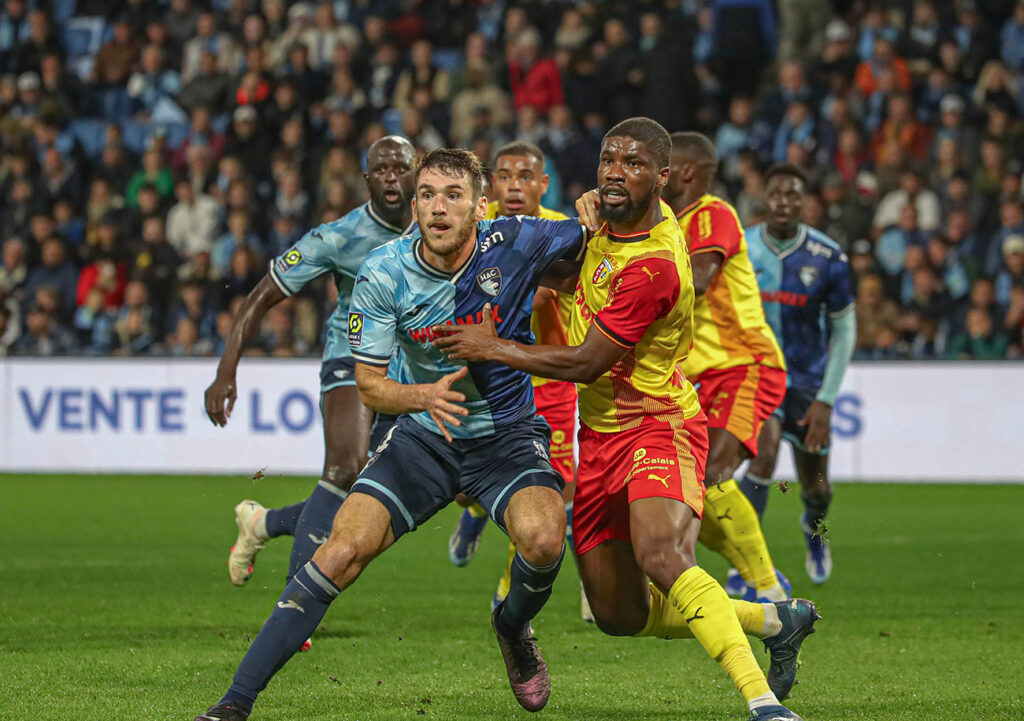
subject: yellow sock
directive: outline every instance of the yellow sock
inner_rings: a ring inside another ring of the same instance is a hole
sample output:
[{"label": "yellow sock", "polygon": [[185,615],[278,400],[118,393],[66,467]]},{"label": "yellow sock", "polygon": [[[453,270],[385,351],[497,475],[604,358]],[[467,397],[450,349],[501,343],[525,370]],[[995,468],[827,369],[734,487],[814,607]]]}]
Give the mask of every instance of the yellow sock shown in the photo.
[{"label": "yellow sock", "polygon": [[[644,629],[636,634],[637,637],[653,637],[665,639],[676,639],[693,638],[694,636],[683,615],[676,610],[665,595],[651,582],[650,587],[650,603],[651,607],[647,623]],[[732,606],[743,630],[746,634],[762,638],[765,634],[765,608],[763,604],[753,603],[731,599]]]},{"label": "yellow sock", "polygon": [[712,512],[706,511],[703,517],[699,540],[704,546],[726,558],[745,580],[749,583],[753,582],[750,570],[743,555],[733,543],[726,537],[725,532],[720,523]]},{"label": "yellow sock", "polygon": [[487,516],[487,511],[478,503],[474,503],[467,508],[471,516],[475,518],[482,518]]},{"label": "yellow sock", "polygon": [[743,558],[749,574],[742,574],[745,580],[752,583],[758,591],[772,588],[778,585],[775,569],[755,510],[733,479],[719,484],[712,484],[707,488],[705,518],[710,515],[719,523],[728,542]]},{"label": "yellow sock", "polygon": [[507,561],[505,565],[504,571],[499,583],[496,593],[498,600],[504,600],[507,596],[509,592],[511,584],[511,573],[512,565],[516,552],[516,546],[509,542]]},{"label": "yellow sock", "polygon": [[720,585],[700,567],[695,566],[682,573],[669,591],[668,598],[671,604],[683,617],[693,635],[723,669],[748,702],[771,692],[764,675],[757,663],[730,600]]}]

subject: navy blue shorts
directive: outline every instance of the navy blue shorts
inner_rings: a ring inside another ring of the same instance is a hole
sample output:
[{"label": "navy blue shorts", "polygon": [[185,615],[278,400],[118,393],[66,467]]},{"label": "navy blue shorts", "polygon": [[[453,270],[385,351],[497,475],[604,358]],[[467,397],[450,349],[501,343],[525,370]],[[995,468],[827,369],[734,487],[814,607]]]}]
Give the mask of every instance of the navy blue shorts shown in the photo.
[{"label": "navy blue shorts", "polygon": [[[779,419],[782,425],[782,437],[799,449],[806,452],[810,452],[804,443],[807,427],[798,424],[816,398],[817,389],[807,389],[791,387],[787,389],[786,394],[780,407],[773,412],[773,416]],[[825,446],[817,454],[824,455],[828,453],[829,447]]]},{"label": "navy blue shorts", "polygon": [[397,421],[399,416],[382,413],[376,413],[371,428],[369,451],[369,455],[372,456],[375,450],[379,447],[385,436],[390,429]]},{"label": "navy blue shorts", "polygon": [[488,512],[493,521],[507,533],[503,517],[510,498],[520,489],[535,486],[548,487],[560,493],[564,484],[561,475],[554,470],[549,459],[550,429],[544,420],[537,416],[522,420],[492,435],[474,439],[456,439],[451,443],[407,416],[402,416],[388,431],[349,492],[372,495],[389,509],[393,533],[396,539],[420,525],[451,502],[460,491],[477,500]]},{"label": "navy blue shorts", "polygon": [[326,360],[322,362],[320,373],[321,395],[336,388],[356,385],[355,372],[355,360],[351,357],[338,357]]}]

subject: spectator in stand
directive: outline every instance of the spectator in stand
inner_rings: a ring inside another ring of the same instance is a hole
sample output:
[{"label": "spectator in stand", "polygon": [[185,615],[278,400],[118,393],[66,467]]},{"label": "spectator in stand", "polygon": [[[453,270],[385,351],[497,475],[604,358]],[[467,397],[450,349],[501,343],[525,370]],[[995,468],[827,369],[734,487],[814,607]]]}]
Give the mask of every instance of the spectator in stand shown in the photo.
[{"label": "spectator in stand", "polygon": [[866,275],[859,278],[855,309],[857,317],[857,339],[856,348],[859,353],[870,351],[878,345],[885,345],[879,343],[879,336],[885,332],[892,332],[899,318],[899,308],[895,302],[885,296],[882,279],[876,275]]},{"label": "spectator in stand", "polygon": [[1011,17],[1006,20],[1001,31],[1002,60],[1010,70],[1017,73],[1024,72],[1024,2],[1017,0]]},{"label": "spectator in stand", "polygon": [[14,353],[20,355],[43,356],[69,355],[77,351],[77,344],[73,334],[55,318],[37,303],[28,308],[25,333],[19,337],[13,348]]},{"label": "spectator in stand", "polygon": [[235,210],[229,215],[227,223],[227,230],[216,242],[211,253],[211,262],[215,275],[223,276],[227,274],[235,248],[245,248],[254,253],[262,255],[262,245],[258,236],[251,230],[249,214],[242,210]]},{"label": "spectator in stand", "polygon": [[29,11],[28,20],[28,37],[23,40],[17,49],[16,53],[19,70],[23,72],[28,71],[39,73],[42,58],[49,54],[55,54],[59,57],[63,58],[63,50],[50,22],[48,13],[40,8]]},{"label": "spectator in stand", "polygon": [[991,237],[985,255],[983,271],[986,276],[995,277],[1004,266],[1005,250],[1005,243],[1013,236],[1024,236],[1024,209],[1019,198],[1008,198],[1000,205],[1000,224]]},{"label": "spectator in stand", "polygon": [[949,359],[960,360],[968,359],[983,360],[996,360],[1005,358],[1008,346],[1008,339],[1005,333],[994,324],[991,318],[984,310],[975,308],[969,311],[967,315],[966,332],[954,336],[949,345],[946,355]]},{"label": "spectator in stand", "polygon": [[881,74],[887,71],[892,73],[896,88],[904,92],[910,91],[911,87],[909,70],[906,61],[897,55],[892,42],[884,37],[879,37],[874,44],[873,58],[863,60],[856,70],[855,83],[863,98],[869,98],[875,93],[879,86],[879,81]]},{"label": "spectator in stand", "polygon": [[793,102],[799,102],[810,103],[813,98],[813,90],[806,77],[802,64],[795,61],[781,63],[778,73],[778,83],[772,87],[762,99],[758,116],[768,124],[774,127],[781,123],[788,109]]},{"label": "spectator in stand", "polygon": [[100,101],[103,114],[106,119],[114,121],[128,112],[127,95],[124,88],[139,57],[140,47],[134,36],[131,25],[127,17],[121,16],[114,22],[112,39],[101,47],[96,56],[91,75],[91,80],[100,91]]},{"label": "spectator in stand", "polygon": [[532,106],[542,113],[547,113],[552,106],[563,103],[563,93],[559,70],[553,60],[541,57],[540,45],[541,41],[539,33],[533,28],[526,28],[513,42],[508,54],[509,82],[513,96],[513,104],[516,112],[525,106]]},{"label": "spectator in stand", "polygon": [[876,256],[884,272],[892,277],[899,275],[904,268],[909,248],[915,246],[924,246],[925,238],[919,227],[917,212],[913,205],[907,204],[899,212],[897,223],[886,227],[879,237],[876,247]]},{"label": "spectator in stand", "polygon": [[1007,333],[1009,342],[1008,357],[1020,358],[1024,355],[1024,286],[1016,286],[1011,289],[1010,304],[1004,319],[1004,327]]},{"label": "spectator in stand", "polygon": [[[453,142],[460,146],[468,145],[475,136],[486,133],[490,128],[507,126],[511,119],[511,111],[507,95],[495,84],[491,81],[491,71],[485,61],[476,61],[467,66],[466,79],[466,86],[454,96],[451,108],[452,123],[451,134]],[[482,115],[486,120],[486,126],[477,121]]]},{"label": "spectator in stand", "polygon": [[937,194],[923,186],[921,175],[912,169],[902,173],[899,189],[891,191],[882,198],[874,217],[874,225],[876,232],[900,223],[903,209],[911,205],[916,211],[916,226],[923,231],[937,230],[941,222],[941,208]]},{"label": "spectator in stand", "polygon": [[768,0],[712,0],[710,4],[711,51],[709,59],[712,67],[728,93],[754,95],[760,75],[750,69],[759,68],[776,56],[779,39],[776,19],[772,3]]},{"label": "spectator in stand", "polygon": [[255,179],[265,178],[268,170],[269,152],[269,144],[265,136],[260,129],[258,123],[258,114],[255,108],[250,105],[242,105],[233,112],[233,137],[229,137],[224,151],[226,155],[236,156],[241,162],[243,168],[248,176]]},{"label": "spectator in stand", "polygon": [[931,268],[935,270],[941,282],[953,300],[958,301],[964,298],[970,290],[970,282],[966,271],[955,254],[951,249],[951,245],[947,239],[939,234],[932,234],[928,241],[926,248],[927,261]]},{"label": "spectator in stand", "polygon": [[213,246],[214,236],[220,221],[221,208],[215,199],[204,193],[196,193],[187,178],[181,178],[175,184],[175,195],[178,201],[169,211],[167,217],[167,240],[181,256],[188,257],[200,251],[210,252]]},{"label": "spectator in stand", "polygon": [[932,131],[914,118],[910,95],[902,93],[891,96],[888,102],[888,113],[886,119],[874,134],[873,145],[876,149],[888,140],[896,140],[912,158],[919,162],[923,162],[927,158],[931,143]]},{"label": "spectator in stand", "polygon": [[48,287],[56,289],[59,299],[59,312],[62,318],[71,318],[76,304],[76,290],[78,282],[78,272],[72,262],[67,257],[63,241],[51,235],[41,244],[41,265],[35,267],[29,272],[24,284],[24,293],[26,298],[31,298],[39,288]]},{"label": "spectator in stand", "polygon": [[403,111],[412,107],[413,90],[421,87],[429,89],[435,101],[446,103],[450,96],[450,77],[447,71],[434,67],[432,60],[432,46],[428,40],[419,40],[412,45],[410,52],[410,66],[403,70],[398,77],[391,106]]},{"label": "spectator in stand", "polygon": [[13,236],[4,241],[2,251],[0,270],[0,296],[7,298],[17,297],[16,295],[25,283],[28,275],[28,268],[25,242],[19,237]]},{"label": "spectator in stand", "polygon": [[162,202],[174,193],[174,181],[170,170],[164,163],[158,150],[148,149],[142,154],[142,168],[133,175],[125,189],[124,198],[125,205],[130,208],[139,208],[138,197],[139,189],[145,185],[152,185],[155,189]]},{"label": "spectator in stand", "polygon": [[181,257],[173,247],[166,242],[163,217],[152,216],[143,219],[141,229],[141,244],[137,244],[132,253],[132,260],[129,265],[129,273],[131,277],[142,280],[150,291],[150,295],[160,310],[162,315],[166,314],[181,261]]},{"label": "spectator in stand", "polygon": [[115,328],[117,316],[106,308],[102,291],[96,287],[89,291],[83,304],[76,310],[73,323],[74,330],[77,335],[77,342],[85,355],[99,356],[108,355],[114,350],[116,341]]},{"label": "spectator in stand", "polygon": [[5,357],[11,353],[16,342],[20,334],[20,315],[15,315],[10,306],[6,303],[0,303],[0,357]]},{"label": "spectator in stand", "polygon": [[1013,288],[1024,286],[1024,235],[1009,235],[1002,243],[1003,266],[995,276],[995,297],[998,304],[1005,308],[1010,304]]}]

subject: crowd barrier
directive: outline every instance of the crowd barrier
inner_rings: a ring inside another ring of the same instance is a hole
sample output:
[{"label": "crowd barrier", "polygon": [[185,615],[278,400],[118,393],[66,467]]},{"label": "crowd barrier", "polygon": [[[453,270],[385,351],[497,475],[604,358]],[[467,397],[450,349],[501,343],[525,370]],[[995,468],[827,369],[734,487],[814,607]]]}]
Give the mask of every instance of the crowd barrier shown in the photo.
[{"label": "crowd barrier", "polygon": [[[291,474],[319,476],[323,458],[317,359],[243,359],[238,371],[238,399],[226,428],[213,427],[204,412],[203,393],[215,374],[215,359],[0,359],[0,472],[148,473]],[[832,477],[839,480],[917,482],[1024,482],[1024,363],[949,362],[903,363],[855,363],[849,368],[833,417]],[[782,449],[777,477],[792,477],[791,455]]]}]

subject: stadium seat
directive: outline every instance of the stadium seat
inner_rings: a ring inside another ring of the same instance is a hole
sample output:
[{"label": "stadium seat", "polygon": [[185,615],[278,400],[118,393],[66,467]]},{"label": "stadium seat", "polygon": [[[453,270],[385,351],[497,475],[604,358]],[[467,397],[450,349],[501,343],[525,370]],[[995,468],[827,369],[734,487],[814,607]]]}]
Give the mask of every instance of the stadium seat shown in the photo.
[{"label": "stadium seat", "polygon": [[77,118],[70,121],[67,129],[78,141],[89,158],[96,159],[101,155],[104,147],[107,124],[105,121],[88,118]]},{"label": "stadium seat", "polygon": [[86,81],[91,73],[95,56],[101,46],[105,24],[104,17],[78,17],[69,19],[64,25],[61,34],[61,41],[67,57],[67,65],[81,80]]},{"label": "stadium seat", "polygon": [[77,4],[77,0],[56,0],[53,4],[53,19],[55,23],[59,25],[63,24],[69,20],[74,16]]},{"label": "stadium seat", "polygon": [[135,155],[141,155],[145,150],[146,141],[151,131],[150,130],[149,124],[140,122],[133,120],[124,120],[121,125],[123,143],[126,150]]}]

